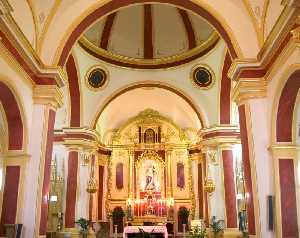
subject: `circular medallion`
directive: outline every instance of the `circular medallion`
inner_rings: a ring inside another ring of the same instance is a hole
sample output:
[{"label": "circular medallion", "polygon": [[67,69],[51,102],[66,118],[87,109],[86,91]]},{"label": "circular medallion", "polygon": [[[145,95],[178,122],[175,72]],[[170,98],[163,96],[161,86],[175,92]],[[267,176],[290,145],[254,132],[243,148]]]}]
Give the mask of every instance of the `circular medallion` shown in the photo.
[{"label": "circular medallion", "polygon": [[213,82],[213,74],[211,69],[207,66],[204,66],[200,65],[202,66],[197,66],[192,69],[192,79],[195,84],[199,87],[202,88],[206,88],[206,89],[211,87]]},{"label": "circular medallion", "polygon": [[103,88],[107,81],[107,74],[106,70],[105,70],[101,68],[97,67],[95,68],[94,68],[87,73],[87,77],[86,79],[88,87],[95,90]]}]

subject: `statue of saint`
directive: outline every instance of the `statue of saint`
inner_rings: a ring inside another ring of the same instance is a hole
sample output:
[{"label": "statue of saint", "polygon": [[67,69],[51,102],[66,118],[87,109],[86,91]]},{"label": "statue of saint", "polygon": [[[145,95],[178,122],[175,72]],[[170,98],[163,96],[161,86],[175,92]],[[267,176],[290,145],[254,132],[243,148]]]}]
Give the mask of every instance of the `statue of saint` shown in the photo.
[{"label": "statue of saint", "polygon": [[145,172],[146,174],[146,181],[144,190],[155,190],[156,188],[154,181],[154,178],[156,175],[157,174],[156,169],[154,165],[150,165],[146,170]]}]

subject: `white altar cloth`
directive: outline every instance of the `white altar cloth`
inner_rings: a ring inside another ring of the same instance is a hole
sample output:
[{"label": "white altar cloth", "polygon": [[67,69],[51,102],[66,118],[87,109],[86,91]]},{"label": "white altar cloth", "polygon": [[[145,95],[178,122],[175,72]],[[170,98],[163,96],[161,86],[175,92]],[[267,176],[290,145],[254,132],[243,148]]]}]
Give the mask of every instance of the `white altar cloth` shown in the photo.
[{"label": "white altar cloth", "polygon": [[139,228],[144,230],[145,232],[162,233],[163,233],[165,238],[168,238],[168,234],[166,226],[128,226],[124,228],[123,237],[123,238],[127,238],[127,234],[130,233],[138,233],[140,232]]}]

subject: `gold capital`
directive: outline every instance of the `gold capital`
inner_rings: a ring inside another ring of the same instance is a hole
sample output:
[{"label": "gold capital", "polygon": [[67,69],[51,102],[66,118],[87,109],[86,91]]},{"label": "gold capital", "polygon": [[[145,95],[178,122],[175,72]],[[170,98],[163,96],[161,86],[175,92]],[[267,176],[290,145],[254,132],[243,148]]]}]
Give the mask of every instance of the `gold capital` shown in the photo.
[{"label": "gold capital", "polygon": [[35,104],[41,104],[48,105],[56,109],[62,106],[63,104],[63,96],[61,90],[55,85],[36,85],[33,91],[33,99]]}]

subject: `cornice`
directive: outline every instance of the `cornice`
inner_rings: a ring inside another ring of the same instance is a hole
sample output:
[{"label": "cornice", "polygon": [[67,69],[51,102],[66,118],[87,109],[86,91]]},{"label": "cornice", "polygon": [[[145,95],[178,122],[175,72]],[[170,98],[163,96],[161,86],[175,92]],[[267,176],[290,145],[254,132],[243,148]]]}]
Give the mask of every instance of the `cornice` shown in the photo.
[{"label": "cornice", "polygon": [[63,104],[63,95],[60,89],[55,85],[36,85],[33,90],[33,100],[35,104],[39,104],[48,105],[56,109],[62,106]]},{"label": "cornice", "polygon": [[235,144],[240,143],[240,130],[238,126],[236,125],[216,125],[209,128],[204,128],[199,131],[200,142],[198,144],[197,142],[197,147],[193,146],[193,149],[197,148],[202,150],[206,148],[203,147],[218,147],[223,146],[227,147]]},{"label": "cornice", "polygon": [[[60,87],[64,85],[67,80],[66,75],[61,67],[52,67],[44,65],[34,49],[32,47],[30,43],[27,39],[24,34],[15,21],[11,14],[12,10],[13,10],[7,1],[8,0],[0,0],[0,31],[1,35],[0,40],[2,44],[6,47],[11,54],[14,59],[23,67],[35,84],[46,84],[45,79],[47,79],[47,84],[55,84]],[[53,80],[53,82],[50,81]]]},{"label": "cornice", "polygon": [[290,158],[297,159],[300,152],[300,146],[292,144],[288,143],[290,144],[280,143],[281,144],[276,143],[278,144],[274,144],[269,147],[269,150],[272,152],[273,158],[278,159],[288,159]]},{"label": "cornice", "polygon": [[[285,6],[283,11],[265,42],[263,46],[257,56],[257,58],[247,59],[238,59],[234,60],[228,72],[228,77],[234,81],[238,81],[240,77],[257,78],[261,78],[265,76],[270,70],[279,56],[285,49],[289,42],[292,38],[292,31],[299,26],[299,5],[290,3],[292,4],[285,3]],[[299,1],[289,1],[295,3]]]},{"label": "cornice", "polygon": [[0,15],[9,14],[13,11],[13,9],[7,0],[1,0],[0,3]]},{"label": "cornice", "polygon": [[252,78],[250,79],[241,79],[238,81],[233,89],[232,95],[232,99],[239,105],[243,103],[247,100],[255,98],[262,98],[266,97],[267,93],[267,84],[269,84],[265,80],[260,78],[256,79],[257,78]]},{"label": "cornice", "polygon": [[84,151],[88,151],[94,153],[98,152],[104,154],[101,152],[107,152],[108,155],[110,151],[101,144],[98,142],[100,141],[98,132],[96,130],[85,127],[70,127],[68,128],[64,128],[61,130],[56,130],[54,134],[54,138],[55,142],[59,142],[65,145],[69,150]]}]

